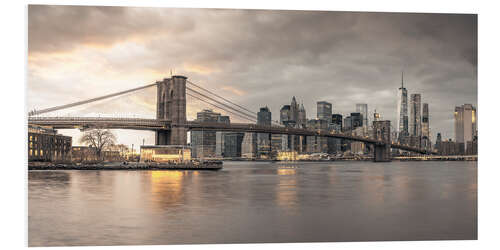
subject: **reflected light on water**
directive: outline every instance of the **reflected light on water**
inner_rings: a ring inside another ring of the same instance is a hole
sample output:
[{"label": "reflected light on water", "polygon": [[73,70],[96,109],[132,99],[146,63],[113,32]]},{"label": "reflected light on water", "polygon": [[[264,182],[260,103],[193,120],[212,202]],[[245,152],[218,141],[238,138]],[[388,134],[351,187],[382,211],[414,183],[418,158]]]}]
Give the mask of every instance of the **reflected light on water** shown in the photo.
[{"label": "reflected light on water", "polygon": [[151,171],[150,175],[151,189],[152,197],[151,197],[154,207],[161,210],[182,204],[183,193],[182,190],[185,173],[181,171]]},{"label": "reflected light on water", "polygon": [[279,183],[276,188],[277,204],[288,212],[292,212],[296,207],[298,203],[297,194],[297,181],[296,179],[297,169],[293,167],[281,167],[277,169],[277,173],[279,177]]}]

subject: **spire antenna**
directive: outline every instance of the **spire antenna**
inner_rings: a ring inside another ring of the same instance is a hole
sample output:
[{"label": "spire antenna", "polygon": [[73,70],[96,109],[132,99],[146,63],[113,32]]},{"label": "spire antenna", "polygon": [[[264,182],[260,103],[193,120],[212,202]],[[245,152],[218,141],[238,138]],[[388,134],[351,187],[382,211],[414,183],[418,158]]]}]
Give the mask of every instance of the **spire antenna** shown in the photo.
[{"label": "spire antenna", "polygon": [[402,71],[401,78],[401,88],[404,88],[403,83],[403,75],[404,71]]}]

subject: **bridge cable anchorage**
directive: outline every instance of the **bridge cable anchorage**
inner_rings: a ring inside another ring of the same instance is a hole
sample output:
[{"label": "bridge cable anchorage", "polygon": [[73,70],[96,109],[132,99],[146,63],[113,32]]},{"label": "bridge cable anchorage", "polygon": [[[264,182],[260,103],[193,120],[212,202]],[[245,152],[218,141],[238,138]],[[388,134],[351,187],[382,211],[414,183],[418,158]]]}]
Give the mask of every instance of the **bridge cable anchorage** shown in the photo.
[{"label": "bridge cable anchorage", "polygon": [[246,108],[231,101],[219,95],[196,84],[188,80],[186,82],[194,86],[211,94],[215,96],[220,98],[225,101],[242,109],[246,111],[251,113],[252,114],[257,115],[257,113]]},{"label": "bridge cable anchorage", "polygon": [[56,111],[82,105],[85,104],[101,100],[106,99],[117,96],[136,91],[151,87],[157,85],[157,83],[152,83],[154,84],[150,84],[143,86],[122,91],[102,96],[85,100],[72,103],[53,107],[40,110],[34,110],[29,112],[27,116],[39,115],[45,113]]},{"label": "bridge cable anchorage", "polygon": [[209,102],[201,98],[187,92],[186,93],[187,95],[199,100],[215,107],[225,111],[229,113],[237,116],[244,119],[252,122],[256,122],[256,120],[252,119],[249,118],[241,115],[232,111],[230,111],[226,109],[215,104]]},{"label": "bridge cable anchorage", "polygon": [[213,98],[206,95],[190,88],[188,87],[186,87],[186,89],[199,95],[204,97],[205,98],[215,102],[228,108],[233,110],[238,113],[246,116],[255,120],[257,120],[257,117],[252,115],[250,115],[237,109],[230,106]]}]

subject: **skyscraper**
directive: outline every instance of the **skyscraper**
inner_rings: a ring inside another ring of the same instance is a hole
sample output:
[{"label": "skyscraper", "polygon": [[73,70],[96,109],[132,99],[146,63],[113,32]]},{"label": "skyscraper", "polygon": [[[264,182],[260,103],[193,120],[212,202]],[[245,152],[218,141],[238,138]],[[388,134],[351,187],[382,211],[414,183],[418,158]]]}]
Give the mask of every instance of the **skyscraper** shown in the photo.
[{"label": "skyscraper", "polygon": [[[258,156],[261,157],[268,157],[271,148],[270,143],[270,135],[266,133],[258,133],[257,138],[257,146]],[[268,107],[264,107],[260,108],[260,110],[257,114],[257,125],[267,126],[271,126],[271,113]]]},{"label": "skyscraper", "polygon": [[290,120],[294,121],[295,123],[296,124],[298,120],[299,106],[296,100],[295,96],[293,96],[292,99],[290,107]]},{"label": "skyscraper", "polygon": [[[216,155],[217,135],[216,137],[217,132],[213,131],[193,130],[195,131],[191,131],[192,158],[206,158],[215,157]],[[197,117],[196,121],[203,122],[220,122],[229,123],[229,117],[223,115],[221,119],[221,113],[216,113],[209,109],[205,109],[197,113]]]},{"label": "skyscraper", "polygon": [[368,125],[368,105],[366,104],[356,104],[356,112],[360,113],[362,115],[363,125],[362,125],[367,131]]},{"label": "skyscraper", "polygon": [[455,141],[458,143],[463,143],[466,151],[466,146],[468,142],[472,142],[476,136],[477,130],[477,118],[476,109],[473,105],[469,104],[463,104],[465,105],[455,107],[455,111],[454,115],[455,121]]},{"label": "skyscraper", "polygon": [[396,128],[400,138],[407,136],[408,136],[408,98],[408,94],[406,88],[404,88],[403,81],[403,74],[402,72],[401,79],[401,86],[398,90],[398,95],[397,116],[397,121]]},{"label": "skyscraper", "polygon": [[363,121],[362,114],[358,112],[355,112],[350,114],[351,120],[351,129],[353,130],[359,127],[363,127],[364,126]]},{"label": "skyscraper", "polygon": [[429,108],[428,103],[423,103],[422,110],[422,140],[423,144],[422,146],[427,149],[431,149],[430,127],[429,124]]},{"label": "skyscraper", "polygon": [[342,131],[343,117],[341,114],[332,114],[332,119],[333,129],[337,131],[337,132],[341,132]]},{"label": "skyscraper", "polygon": [[307,120],[306,111],[303,105],[304,104],[301,104],[298,113],[298,119],[297,124],[299,127],[300,128],[305,128],[307,124]]},{"label": "skyscraper", "polygon": [[409,132],[411,136],[419,137],[421,136],[422,128],[421,107],[421,95],[419,94],[411,94],[410,103],[410,111]]},{"label": "skyscraper", "polygon": [[290,110],[291,106],[289,105],[284,105],[280,110],[280,122],[281,124],[286,126],[291,120],[291,112]]},{"label": "skyscraper", "polygon": [[331,123],[332,115],[332,104],[328,102],[324,101],[321,101],[317,102],[317,119],[323,120],[327,122],[327,124],[330,124]]}]

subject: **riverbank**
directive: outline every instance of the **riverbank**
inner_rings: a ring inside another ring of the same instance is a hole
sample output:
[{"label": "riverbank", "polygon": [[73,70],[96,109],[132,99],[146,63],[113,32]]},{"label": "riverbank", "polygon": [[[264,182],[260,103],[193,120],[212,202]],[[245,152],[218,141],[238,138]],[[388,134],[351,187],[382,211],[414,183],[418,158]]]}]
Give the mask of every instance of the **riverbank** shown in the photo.
[{"label": "riverbank", "polygon": [[84,163],[61,163],[39,162],[28,162],[28,170],[218,170],[222,169],[223,165],[222,161],[211,161],[209,162],[198,162],[176,163],[153,163],[131,162],[121,162],[99,163],[86,164]]}]

